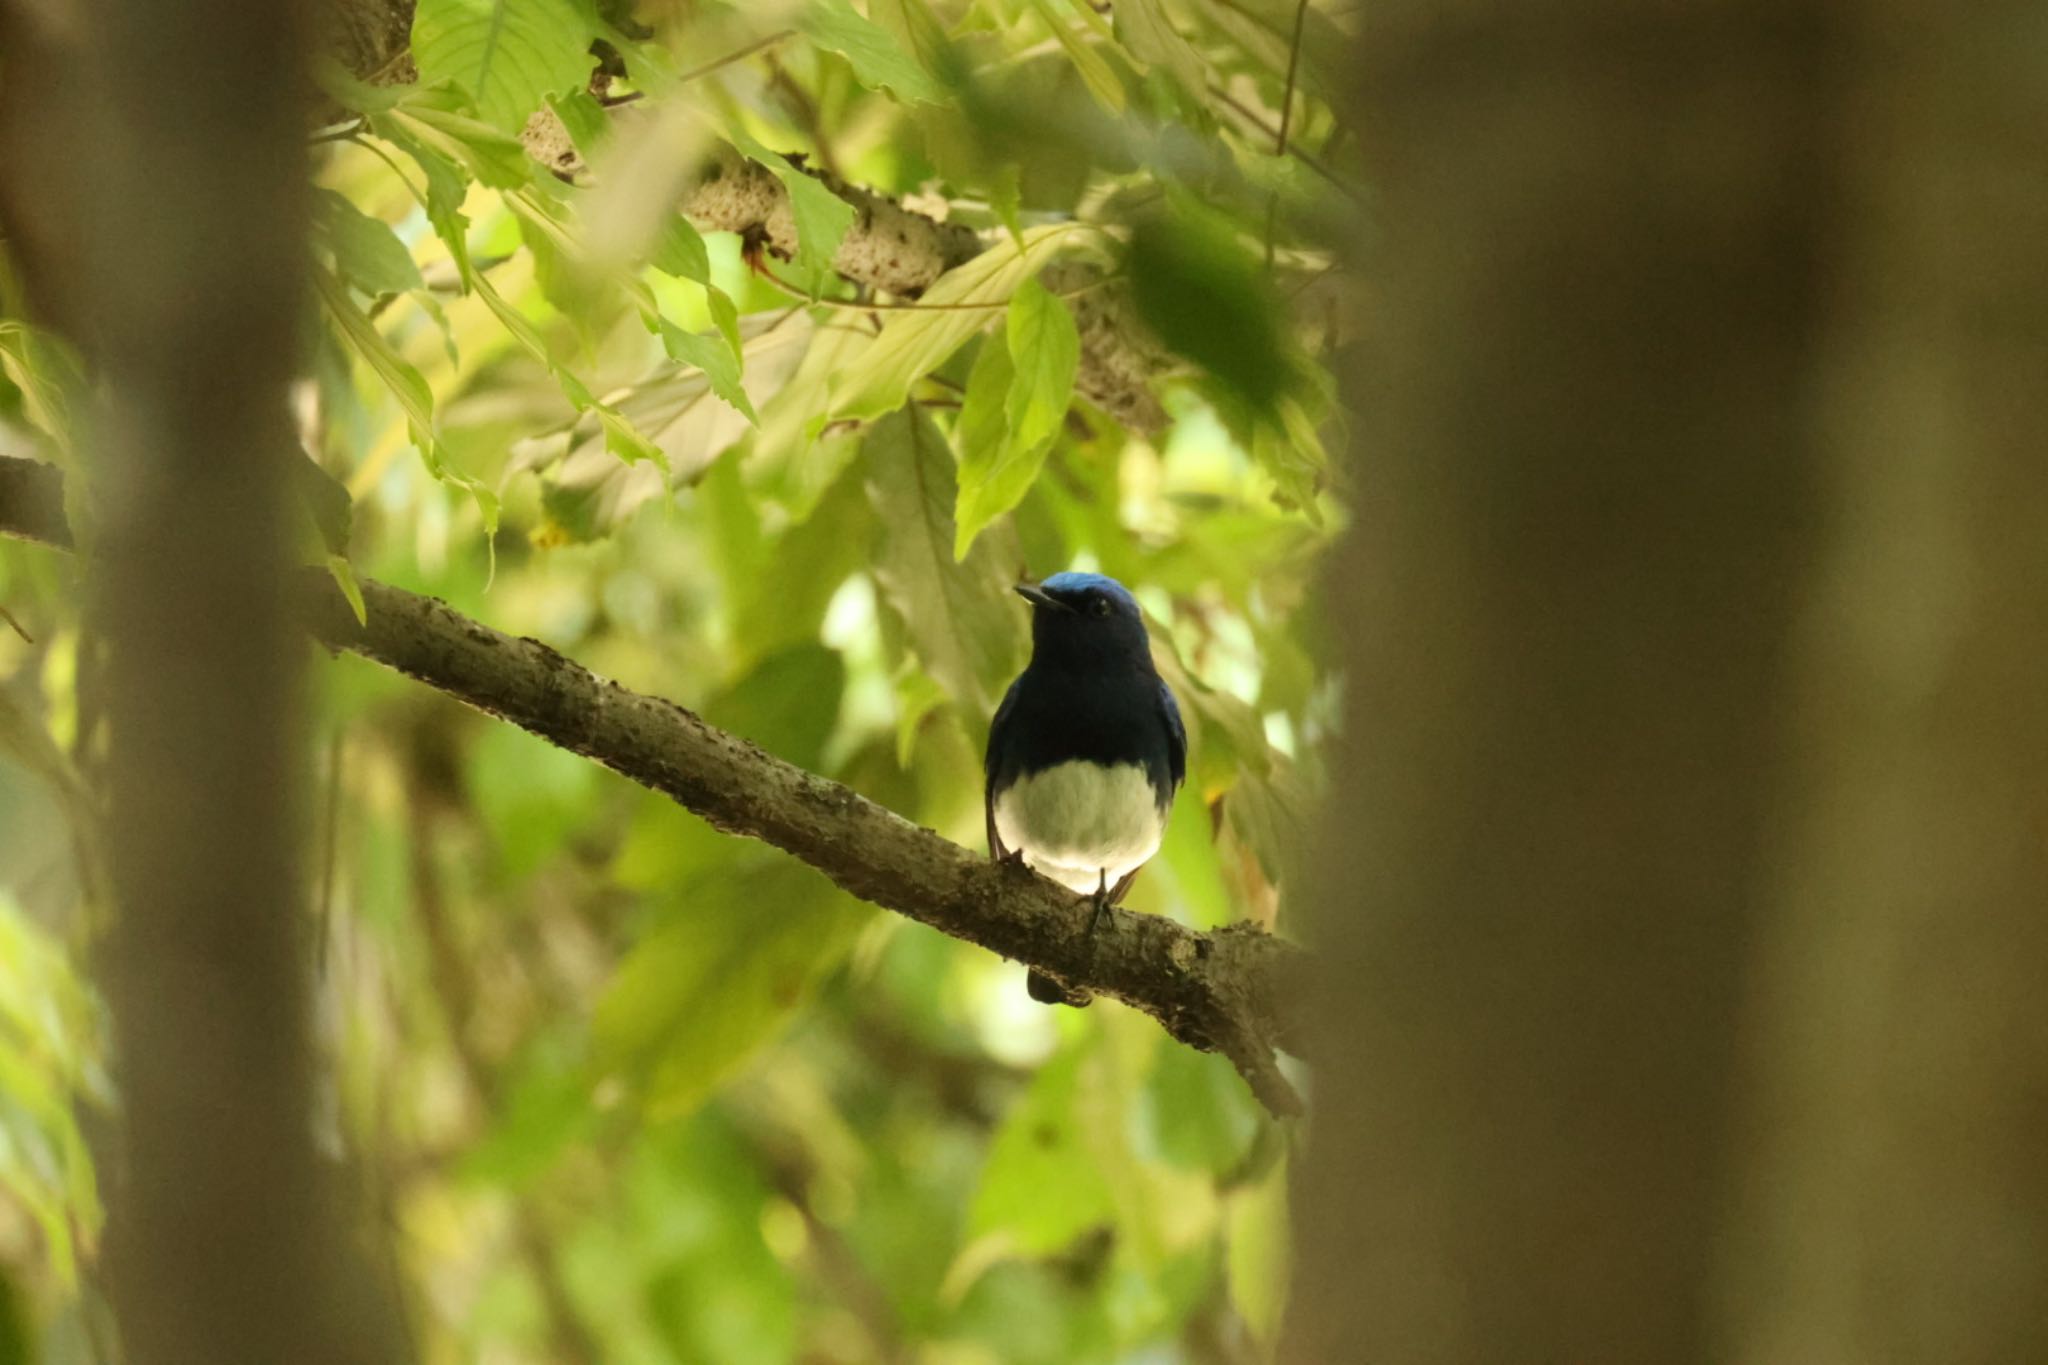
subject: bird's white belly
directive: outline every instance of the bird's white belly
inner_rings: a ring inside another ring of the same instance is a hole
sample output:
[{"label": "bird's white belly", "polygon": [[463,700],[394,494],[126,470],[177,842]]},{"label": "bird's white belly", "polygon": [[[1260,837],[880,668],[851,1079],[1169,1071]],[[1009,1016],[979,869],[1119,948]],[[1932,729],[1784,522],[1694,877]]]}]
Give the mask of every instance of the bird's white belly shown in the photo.
[{"label": "bird's white belly", "polygon": [[1109,887],[1158,852],[1165,820],[1145,770],[1133,765],[1108,766],[1075,760],[1024,777],[1002,792],[995,802],[995,827],[1005,847],[1022,853],[1028,864],[1047,877],[1079,892],[1095,892],[1105,879]]}]

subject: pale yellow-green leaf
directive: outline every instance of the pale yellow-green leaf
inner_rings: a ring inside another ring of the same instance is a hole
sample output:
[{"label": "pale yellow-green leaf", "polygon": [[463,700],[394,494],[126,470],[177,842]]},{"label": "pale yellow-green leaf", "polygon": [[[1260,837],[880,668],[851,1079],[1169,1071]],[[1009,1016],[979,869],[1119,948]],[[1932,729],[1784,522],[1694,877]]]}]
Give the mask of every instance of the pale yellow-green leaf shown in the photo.
[{"label": "pale yellow-green leaf", "polygon": [[1072,225],[1039,226],[1024,232],[1022,248],[1006,242],[947,272],[920,300],[922,307],[891,312],[877,335],[834,375],[829,403],[831,415],[840,418],[875,418],[902,406],[913,382],[945,361],[961,344],[1001,316],[1018,286],[1052,259]]}]

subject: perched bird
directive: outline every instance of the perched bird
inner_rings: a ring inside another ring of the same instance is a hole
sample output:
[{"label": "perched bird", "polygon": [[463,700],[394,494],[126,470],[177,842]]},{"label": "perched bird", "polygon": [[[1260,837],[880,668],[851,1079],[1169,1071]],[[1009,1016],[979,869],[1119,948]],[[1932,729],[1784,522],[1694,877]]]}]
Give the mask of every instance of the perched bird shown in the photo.
[{"label": "perched bird", "polygon": [[[1028,666],[1008,690],[992,722],[986,757],[985,807],[990,851],[997,860],[1020,860],[1041,874],[1095,900],[1095,922],[1126,893],[1139,868],[1158,851],[1173,798],[1185,775],[1186,736],[1178,705],[1152,663],[1147,633],[1137,602],[1121,584],[1097,573],[1066,572],[1016,589],[1033,607],[1033,652]],[[1086,1004],[1087,998],[1033,972],[1029,980],[1032,997],[1047,1003]]]}]

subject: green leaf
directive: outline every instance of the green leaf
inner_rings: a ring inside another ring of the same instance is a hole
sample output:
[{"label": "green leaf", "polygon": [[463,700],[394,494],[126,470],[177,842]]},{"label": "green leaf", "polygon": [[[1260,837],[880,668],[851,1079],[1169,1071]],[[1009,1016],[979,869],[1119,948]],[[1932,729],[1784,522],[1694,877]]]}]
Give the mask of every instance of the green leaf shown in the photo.
[{"label": "green leaf", "polygon": [[840,698],[846,683],[845,663],[839,652],[811,639],[769,655],[726,691],[703,707],[703,718],[806,770],[817,770],[837,722]]},{"label": "green leaf", "polygon": [[[988,325],[1024,280],[1035,275],[1057,250],[1071,225],[1048,225],[1026,231],[1021,247],[999,246],[947,272],[919,301],[928,307],[892,312],[874,339],[834,376],[829,409],[834,418],[872,418],[901,408],[914,381],[938,367],[973,334]],[[958,305],[990,304],[988,311]]]},{"label": "green leaf", "polygon": [[1003,1234],[1018,1252],[1040,1256],[1061,1250],[1083,1232],[1114,1220],[1116,1206],[1078,1116],[1081,1052],[1070,1048],[1041,1067],[1024,1096],[1014,1103],[990,1145],[988,1159],[969,1212],[969,1228],[974,1235]]},{"label": "green leaf", "polygon": [[729,138],[740,152],[765,166],[788,191],[799,244],[793,266],[799,284],[816,298],[831,273],[837,253],[856,216],[854,206],[818,180],[793,164],[787,157],[766,147],[736,125],[727,130]]},{"label": "green leaf", "polygon": [[366,295],[375,296],[424,288],[424,281],[410,251],[388,224],[361,211],[344,196],[332,190],[316,187],[312,205],[313,228],[333,257],[338,271]]},{"label": "green leaf", "polygon": [[1062,428],[1072,397],[1080,353],[1079,334],[1068,306],[1034,278],[1023,281],[1012,299],[1006,322],[1007,347],[1013,367],[1013,378],[1005,401],[1011,440],[1026,449],[1048,443]]},{"label": "green leaf", "polygon": [[667,460],[665,452],[639,432],[630,421],[614,407],[603,403],[595,403],[591,406],[598,416],[605,435],[607,448],[628,465],[647,460],[666,471]]},{"label": "green leaf", "polygon": [[74,352],[44,330],[16,320],[0,319],[0,372],[21,391],[24,410],[30,422],[52,439],[60,450],[68,450],[72,427],[73,397],[83,385],[83,371]]},{"label": "green leaf", "polygon": [[1232,1301],[1260,1341],[1269,1345],[1274,1341],[1285,1305],[1290,1265],[1287,1198],[1288,1164],[1283,1160],[1260,1182],[1232,1196],[1227,1217],[1227,1278]]},{"label": "green leaf", "polygon": [[870,90],[887,90],[900,99],[940,104],[946,97],[944,89],[900,47],[891,32],[855,11],[847,0],[811,0],[800,23],[803,31],[817,46],[844,56],[852,67],[857,80]]},{"label": "green leaf", "polygon": [[367,626],[366,604],[350,563],[345,555],[331,554],[326,557],[326,566],[332,579],[347,601],[359,626]]},{"label": "green leaf", "polygon": [[701,369],[717,395],[747,418],[749,422],[758,425],[759,419],[741,383],[740,354],[725,337],[693,333],[658,315],[656,320],[665,349],[670,357],[679,363]]},{"label": "green leaf", "polygon": [[423,84],[447,81],[465,92],[484,121],[504,132],[516,134],[547,97],[579,89],[587,83],[594,61],[588,50],[594,34],[581,6],[557,0],[419,0],[413,19],[411,49]]},{"label": "green leaf", "polygon": [[957,70],[958,62],[947,39],[945,27],[934,14],[926,0],[869,0],[868,11],[871,18],[889,32],[901,49],[915,59],[926,72],[947,75]]},{"label": "green leaf", "polygon": [[959,490],[955,511],[956,525],[954,558],[964,559],[976,537],[994,519],[1017,505],[1035,480],[1051,447],[1050,438],[1025,447],[1017,441],[1006,408],[1015,377],[1010,348],[1001,337],[985,339],[970,376],[955,435],[959,450]]},{"label": "green leaf", "polygon": [[883,531],[875,573],[889,602],[901,616],[913,647],[924,666],[964,708],[985,715],[994,692],[1019,668],[1024,650],[1024,616],[1010,591],[1022,564],[1002,562],[989,536],[979,539],[962,562],[953,561],[955,486],[953,461],[943,438],[924,411],[914,406],[875,423],[864,444],[869,496]]},{"label": "green leaf", "polygon": [[946,701],[946,690],[925,671],[907,660],[892,682],[897,711],[896,721],[895,752],[898,767],[910,768],[925,720]]},{"label": "green leaf", "polygon": [[1123,84],[1101,52],[1083,34],[1070,28],[1048,0],[1029,0],[1030,7],[1040,16],[1066,53],[1089,90],[1104,107],[1113,113],[1121,114],[1125,108],[1126,96]]},{"label": "green leaf", "polygon": [[1143,318],[1166,346],[1203,366],[1258,412],[1270,412],[1288,385],[1290,372],[1280,322],[1282,309],[1260,264],[1221,220],[1181,199],[1168,212],[1141,222],[1134,231],[1128,259],[1132,296]]},{"label": "green leaf", "polygon": [[587,162],[611,135],[612,123],[604,108],[587,88],[580,87],[566,94],[550,97],[547,103],[561,121],[577,150]]},{"label": "green leaf", "polygon": [[435,480],[466,490],[478,508],[488,538],[496,535],[500,505],[495,493],[479,481],[451,467],[435,425],[432,392],[422,375],[392,348],[373,323],[355,304],[336,275],[316,267],[311,273],[315,289],[343,337],[383,383],[406,416],[414,441]]},{"label": "green leaf", "polygon": [[1114,11],[1114,26],[1125,47],[1142,62],[1169,69],[1187,93],[1199,95],[1206,91],[1206,67],[1200,55],[1175,25],[1162,0],[1119,0]]},{"label": "green leaf", "polygon": [[709,255],[703,238],[691,224],[678,213],[669,217],[657,242],[649,263],[662,272],[676,278],[687,279],[706,286],[711,284]]},{"label": "green leaf", "polygon": [[[629,952],[596,1005],[592,1034],[601,1066],[634,1078],[655,1114],[672,1117],[696,1106],[778,1031],[824,976],[842,960],[874,910],[839,891],[819,874],[781,854],[747,849],[719,860],[674,893],[663,925]],[[743,848],[723,839],[721,852]]]},{"label": "green leaf", "polygon": [[464,168],[471,177],[491,188],[514,189],[532,181],[536,165],[518,138],[470,117],[425,103],[415,102],[394,109],[380,120]]},{"label": "green leaf", "polygon": [[1248,1090],[1229,1061],[1219,1054],[1171,1045],[1156,1048],[1139,1100],[1137,1126],[1148,1154],[1175,1166],[1221,1175],[1243,1162],[1261,1123]]}]

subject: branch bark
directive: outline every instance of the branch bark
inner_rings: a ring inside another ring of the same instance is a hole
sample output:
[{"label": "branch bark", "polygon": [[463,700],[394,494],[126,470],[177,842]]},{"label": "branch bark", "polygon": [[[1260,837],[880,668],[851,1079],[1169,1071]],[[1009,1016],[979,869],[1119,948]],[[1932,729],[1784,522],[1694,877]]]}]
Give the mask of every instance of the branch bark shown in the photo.
[{"label": "branch bark", "polygon": [[[367,579],[362,584],[368,623],[360,626],[325,577],[308,570],[298,595],[301,619],[317,640],[391,668],[670,797],[723,831],[766,841],[811,865],[851,894],[1018,961],[1068,985],[1117,999],[1150,1015],[1180,1042],[1227,1055],[1265,1106],[1277,1115],[1299,1113],[1301,1101],[1276,1064],[1275,1049],[1301,1050],[1295,1010],[1305,993],[1309,962],[1302,949],[1246,924],[1200,934],[1164,918],[1113,909],[1089,935],[1090,903],[1027,871],[1001,865],[904,819],[849,788],[788,764],[665,699],[639,694],[597,676],[537,640],[510,637],[432,600]],[[68,535],[37,510],[61,503],[60,474],[52,466],[0,457],[0,534],[67,547]]]}]

